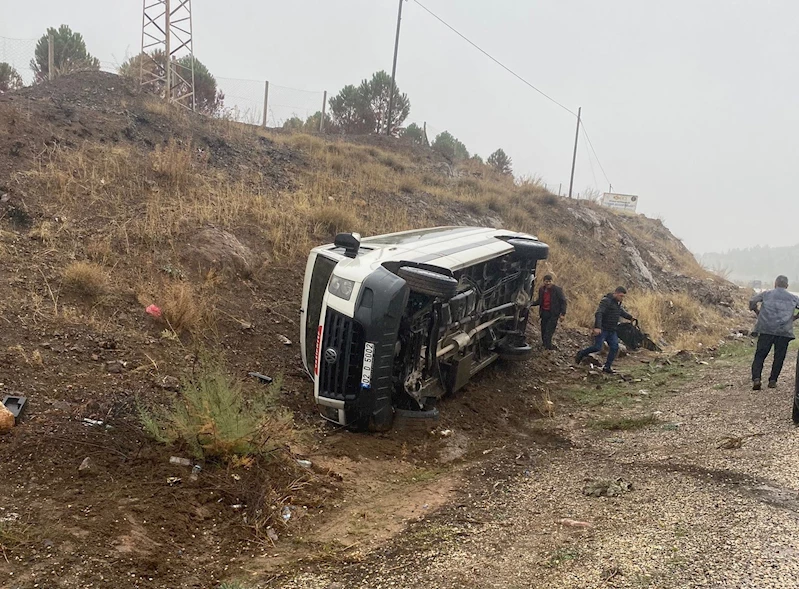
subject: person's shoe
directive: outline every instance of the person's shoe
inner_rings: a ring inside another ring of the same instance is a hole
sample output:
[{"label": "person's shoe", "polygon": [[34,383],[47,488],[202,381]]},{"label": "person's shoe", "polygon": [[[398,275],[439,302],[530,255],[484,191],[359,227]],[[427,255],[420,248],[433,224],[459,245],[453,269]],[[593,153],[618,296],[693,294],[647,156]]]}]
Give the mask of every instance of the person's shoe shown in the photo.
[{"label": "person's shoe", "polygon": [[769,380],[767,387],[771,389],[776,389],[777,387],[777,381],[775,380]]},{"label": "person's shoe", "polygon": [[603,367],[602,370],[603,373],[613,375],[613,374],[617,374],[615,370],[613,368]]},{"label": "person's shoe", "polygon": [[753,382],[752,390],[757,391],[761,390],[761,380],[759,379],[754,379]]},{"label": "person's shoe", "polygon": [[552,351],[557,351],[558,349],[558,347],[553,344],[553,345],[548,346],[546,349]]},{"label": "person's shoe", "polygon": [[580,353],[582,352],[578,352],[575,356],[574,363],[575,361],[575,365],[579,366],[582,362],[584,358],[584,356]]}]

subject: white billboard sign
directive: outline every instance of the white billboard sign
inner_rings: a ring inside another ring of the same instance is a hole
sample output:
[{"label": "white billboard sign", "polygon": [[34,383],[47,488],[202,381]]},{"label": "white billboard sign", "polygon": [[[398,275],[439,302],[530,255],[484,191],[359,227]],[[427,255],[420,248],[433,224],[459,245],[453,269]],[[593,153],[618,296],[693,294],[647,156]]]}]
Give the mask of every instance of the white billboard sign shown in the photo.
[{"label": "white billboard sign", "polygon": [[632,195],[612,193],[604,193],[601,202],[602,205],[610,208],[632,212],[636,211],[638,200],[638,195]]}]

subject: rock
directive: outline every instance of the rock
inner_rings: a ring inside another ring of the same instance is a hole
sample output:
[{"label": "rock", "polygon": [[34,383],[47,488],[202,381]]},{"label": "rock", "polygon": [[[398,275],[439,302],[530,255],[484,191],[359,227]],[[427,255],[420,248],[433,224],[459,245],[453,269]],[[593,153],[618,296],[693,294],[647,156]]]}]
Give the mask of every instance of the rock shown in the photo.
[{"label": "rock", "polygon": [[279,335],[278,338],[282,344],[288,346],[292,345],[292,341],[290,339],[283,335]]},{"label": "rock", "polygon": [[180,390],[181,384],[180,380],[178,378],[171,376],[164,376],[159,383],[159,385],[162,389],[173,392],[177,392]]},{"label": "rock", "polygon": [[212,225],[196,234],[182,255],[183,261],[186,265],[203,274],[213,271],[232,273],[246,278],[252,275],[255,257],[250,248],[240,242],[236,236]]},{"label": "rock", "polygon": [[119,374],[123,372],[125,367],[125,363],[120,361],[111,361],[106,363],[106,369],[108,373]]},{"label": "rock", "polygon": [[94,470],[94,466],[93,461],[91,461],[90,457],[86,457],[81,463],[78,469],[79,474],[83,476],[90,474],[92,474]]},{"label": "rock", "polygon": [[0,433],[4,433],[10,431],[15,425],[15,420],[14,416],[4,405],[0,404]]},{"label": "rock", "polygon": [[576,528],[580,528],[584,529],[593,527],[593,523],[582,521],[566,518],[559,520],[559,524],[569,527]]},{"label": "rock", "polygon": [[612,497],[621,495],[633,489],[632,483],[625,481],[621,478],[613,480],[603,480],[589,481],[583,489],[583,493],[588,496],[597,497]]},{"label": "rock", "polygon": [[278,535],[271,526],[267,527],[266,534],[270,541],[275,542],[279,541],[278,540]]},{"label": "rock", "polygon": [[741,437],[729,436],[722,439],[717,446],[718,449],[737,449],[743,447],[743,440]]}]

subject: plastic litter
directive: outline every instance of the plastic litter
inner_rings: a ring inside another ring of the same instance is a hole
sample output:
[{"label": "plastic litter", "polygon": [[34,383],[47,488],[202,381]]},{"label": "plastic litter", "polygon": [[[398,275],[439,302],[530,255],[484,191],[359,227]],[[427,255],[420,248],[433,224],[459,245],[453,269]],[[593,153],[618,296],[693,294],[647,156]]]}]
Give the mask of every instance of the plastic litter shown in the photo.
[{"label": "plastic litter", "polygon": [[169,460],[171,464],[183,466],[192,466],[192,461],[189,459],[175,456],[171,456]]},{"label": "plastic litter", "polygon": [[300,459],[296,461],[299,465],[305,468],[311,468],[312,464],[312,462],[308,460],[304,460]]},{"label": "plastic litter", "polygon": [[162,310],[157,305],[152,304],[146,307],[145,312],[149,315],[155,318],[162,318]]},{"label": "plastic litter", "polygon": [[26,397],[18,396],[5,396],[3,400],[3,406],[9,411],[10,411],[15,418],[18,418],[24,407],[27,401]]},{"label": "plastic litter", "polygon": [[265,384],[270,384],[273,382],[273,378],[263,374],[256,372],[249,372],[248,375],[252,377],[256,378]]}]

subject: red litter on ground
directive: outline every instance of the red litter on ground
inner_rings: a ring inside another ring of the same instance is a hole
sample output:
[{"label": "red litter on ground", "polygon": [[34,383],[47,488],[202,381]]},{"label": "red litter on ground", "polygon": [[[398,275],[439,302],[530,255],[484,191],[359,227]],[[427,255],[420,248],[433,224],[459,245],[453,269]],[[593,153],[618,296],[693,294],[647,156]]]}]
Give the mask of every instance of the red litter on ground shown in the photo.
[{"label": "red litter on ground", "polygon": [[155,318],[162,318],[162,310],[157,306],[152,304],[145,308],[145,312]]}]

